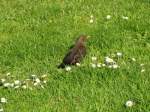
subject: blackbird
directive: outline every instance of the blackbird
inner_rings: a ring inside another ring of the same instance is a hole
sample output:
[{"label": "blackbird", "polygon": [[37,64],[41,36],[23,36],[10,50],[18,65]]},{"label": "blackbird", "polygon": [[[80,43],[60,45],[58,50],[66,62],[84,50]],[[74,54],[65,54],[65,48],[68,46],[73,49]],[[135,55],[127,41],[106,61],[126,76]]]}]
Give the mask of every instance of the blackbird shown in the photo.
[{"label": "blackbird", "polygon": [[58,67],[59,68],[65,68],[65,65],[75,65],[75,64],[80,62],[83,58],[84,56],[85,58],[86,52],[85,41],[87,40],[87,36],[83,35],[79,36],[79,37],[75,43],[75,46],[74,44],[64,58],[62,62]]}]

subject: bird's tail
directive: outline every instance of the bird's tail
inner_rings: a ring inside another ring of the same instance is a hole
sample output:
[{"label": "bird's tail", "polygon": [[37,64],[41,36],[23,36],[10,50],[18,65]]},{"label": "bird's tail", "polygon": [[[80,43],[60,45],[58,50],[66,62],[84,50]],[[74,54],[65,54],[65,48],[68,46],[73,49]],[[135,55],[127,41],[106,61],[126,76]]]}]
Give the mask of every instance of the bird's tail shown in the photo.
[{"label": "bird's tail", "polygon": [[65,68],[65,64],[63,63],[62,63],[57,67],[60,68]]}]

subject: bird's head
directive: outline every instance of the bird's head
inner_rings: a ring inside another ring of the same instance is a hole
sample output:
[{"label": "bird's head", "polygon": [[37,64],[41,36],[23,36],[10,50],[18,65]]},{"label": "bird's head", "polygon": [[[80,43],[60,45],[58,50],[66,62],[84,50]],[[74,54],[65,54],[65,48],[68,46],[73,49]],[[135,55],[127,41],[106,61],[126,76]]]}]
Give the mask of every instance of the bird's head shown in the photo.
[{"label": "bird's head", "polygon": [[80,42],[78,43],[83,43],[90,38],[90,36],[82,35],[80,35],[77,41],[77,43]]}]

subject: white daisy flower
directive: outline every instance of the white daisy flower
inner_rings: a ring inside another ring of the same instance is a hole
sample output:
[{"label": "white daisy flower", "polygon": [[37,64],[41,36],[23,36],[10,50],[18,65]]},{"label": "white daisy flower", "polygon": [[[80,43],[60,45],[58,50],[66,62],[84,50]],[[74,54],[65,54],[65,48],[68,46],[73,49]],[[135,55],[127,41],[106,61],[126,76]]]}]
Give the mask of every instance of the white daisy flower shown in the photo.
[{"label": "white daisy flower", "polygon": [[7,99],[5,98],[1,98],[1,103],[7,103]]},{"label": "white daisy flower", "polygon": [[120,67],[116,64],[114,64],[113,66],[112,64],[112,68],[116,69]]},{"label": "white daisy flower", "polygon": [[35,81],[36,83],[40,83],[41,82],[39,78],[36,78]]},{"label": "white daisy flower", "polygon": [[42,78],[46,78],[48,76],[45,74],[40,77]]},{"label": "white daisy flower", "polygon": [[96,61],[97,59],[98,58],[94,56],[90,59],[92,59],[92,61]]},{"label": "white daisy flower", "polygon": [[22,83],[18,80],[15,80],[14,83],[16,85],[20,85]]},{"label": "white daisy flower", "polygon": [[40,84],[39,83],[36,82],[32,85],[36,86]]},{"label": "white daisy flower", "polygon": [[2,85],[6,88],[10,87],[10,83],[5,83]]},{"label": "white daisy flower", "polygon": [[141,66],[141,67],[145,65],[143,63],[139,65]]},{"label": "white daisy flower", "polygon": [[135,63],[136,59],[135,58],[131,58],[133,62],[134,61]]},{"label": "white daisy flower", "polygon": [[10,76],[11,73],[7,73],[6,76]]},{"label": "white daisy flower", "polygon": [[43,83],[47,84],[46,83],[48,82],[44,80]]},{"label": "white daisy flower", "polygon": [[92,15],[90,16],[91,20],[94,16]]},{"label": "white daisy flower", "polygon": [[38,76],[37,75],[33,75],[35,74],[31,75],[31,78],[34,79]]},{"label": "white daisy flower", "polygon": [[4,112],[4,109],[2,108],[0,108],[0,112]]},{"label": "white daisy flower", "polygon": [[18,85],[14,87],[14,89],[18,89],[20,86],[19,87]]},{"label": "white daisy flower", "polygon": [[76,63],[76,66],[80,66],[80,63]]},{"label": "white daisy flower", "polygon": [[145,69],[143,69],[142,68],[141,73],[145,72]]},{"label": "white daisy flower", "polygon": [[98,63],[97,66],[99,68],[102,66],[101,63]]},{"label": "white daisy flower", "polygon": [[108,15],[107,14],[106,19],[110,20],[108,19],[111,19],[111,17],[112,16]]},{"label": "white daisy flower", "polygon": [[4,83],[6,80],[7,79],[1,79],[1,83]]},{"label": "white daisy flower", "polygon": [[68,66],[64,69],[67,71],[70,71],[71,69],[72,68]]},{"label": "white daisy flower", "polygon": [[23,89],[27,89],[27,86],[25,85],[22,86]]},{"label": "white daisy flower", "polygon": [[25,79],[26,81],[30,81],[32,79]]},{"label": "white daisy flower", "polygon": [[101,65],[104,67],[107,65],[103,64]]},{"label": "white daisy flower", "polygon": [[134,102],[130,100],[129,100],[125,103],[126,107],[132,107],[134,104]]},{"label": "white daisy flower", "polygon": [[112,68],[114,66],[110,65],[109,64],[108,68]]},{"label": "white daisy flower", "polygon": [[117,52],[117,56],[120,57],[122,57],[122,53],[121,52]]},{"label": "white daisy flower", "polygon": [[92,68],[96,68],[96,64],[93,63],[91,64]]},{"label": "white daisy flower", "polygon": [[108,57],[105,57],[105,63],[107,64],[111,64],[115,63],[114,60]]},{"label": "white daisy flower", "polygon": [[95,21],[92,19],[91,18],[89,22],[92,23]]},{"label": "white daisy flower", "polygon": [[122,19],[127,20],[128,20],[128,17],[126,16],[122,16]]}]

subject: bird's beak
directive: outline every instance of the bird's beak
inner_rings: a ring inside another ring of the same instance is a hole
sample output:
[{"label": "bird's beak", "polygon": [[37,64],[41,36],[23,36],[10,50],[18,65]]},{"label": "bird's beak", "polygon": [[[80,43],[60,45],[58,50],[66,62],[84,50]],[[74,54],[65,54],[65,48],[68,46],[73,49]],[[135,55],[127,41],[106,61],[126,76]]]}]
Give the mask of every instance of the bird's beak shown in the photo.
[{"label": "bird's beak", "polygon": [[88,39],[92,37],[88,35],[87,38]]}]

